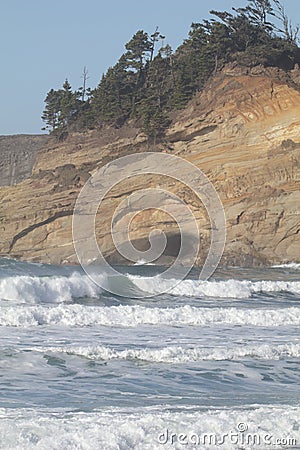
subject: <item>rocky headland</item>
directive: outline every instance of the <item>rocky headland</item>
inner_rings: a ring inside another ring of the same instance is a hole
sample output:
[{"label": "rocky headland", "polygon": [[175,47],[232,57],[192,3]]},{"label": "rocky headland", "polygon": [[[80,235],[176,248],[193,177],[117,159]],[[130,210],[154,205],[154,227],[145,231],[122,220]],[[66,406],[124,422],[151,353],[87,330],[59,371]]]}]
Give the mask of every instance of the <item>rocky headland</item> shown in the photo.
[{"label": "rocky headland", "polygon": [[[77,264],[77,260],[72,240],[72,215],[76,199],[82,187],[97,168],[123,155],[146,151],[164,152],[187,159],[201,169],[215,186],[224,206],[227,224],[227,238],[222,264],[244,266],[299,262],[300,255],[300,71],[298,67],[289,72],[261,67],[250,69],[229,65],[209,81],[202,92],[195,95],[186,108],[173,116],[173,120],[162,143],[149,147],[146,138],[133,123],[119,129],[107,128],[79,133],[71,133],[62,141],[43,136],[35,142],[26,141],[30,149],[24,150],[14,167],[15,178],[12,174],[12,159],[2,158],[1,181],[0,196],[0,254],[31,261]],[[198,261],[200,265],[205,257],[210,241],[210,224],[204,206],[183,186],[167,178],[150,175],[146,177],[134,177],[120,184],[107,195],[96,220],[96,233],[99,245],[109,260],[122,263],[110,235],[110,224],[113,212],[121,201],[135,191],[157,185],[180,196],[189,206],[197,219],[202,245]],[[137,215],[132,224],[131,241],[140,249],[146,249],[150,230],[158,227],[164,229],[169,239],[165,257],[175,257],[179,240],[177,226],[163,213],[157,210],[148,210]]]}]

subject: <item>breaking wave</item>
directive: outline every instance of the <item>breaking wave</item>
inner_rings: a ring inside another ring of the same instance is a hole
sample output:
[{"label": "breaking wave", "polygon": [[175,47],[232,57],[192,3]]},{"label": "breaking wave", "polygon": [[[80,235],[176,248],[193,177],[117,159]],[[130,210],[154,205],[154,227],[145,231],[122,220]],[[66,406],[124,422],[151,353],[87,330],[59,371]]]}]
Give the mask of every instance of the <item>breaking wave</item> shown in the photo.
[{"label": "breaking wave", "polygon": [[300,326],[300,308],[296,307],[269,309],[224,308],[199,308],[188,305],[175,308],[153,308],[137,305],[133,306],[127,305],[112,306],[108,307],[76,305],[61,305],[50,307],[42,305],[34,306],[4,306],[0,308],[0,326],[21,327],[27,328],[43,325],[50,325],[74,327],[101,326],[128,327],[135,327],[140,325],[171,326],[202,326],[216,324],[224,324],[267,327],[282,326]]},{"label": "breaking wave", "polygon": [[154,295],[161,290],[162,285],[165,291],[177,296],[198,297],[238,298],[248,298],[257,293],[266,293],[289,292],[293,294],[300,294],[300,282],[296,281],[257,281],[239,280],[211,281],[185,280],[181,281],[170,279],[164,279],[160,276],[156,276],[151,278],[129,275],[129,279],[141,290]]},{"label": "breaking wave", "polygon": [[90,280],[88,276],[77,273],[73,273],[69,277],[63,276],[57,276],[43,277],[22,275],[18,276],[8,277],[0,279],[0,298],[4,300],[10,300],[25,303],[50,303],[71,302],[73,298],[94,297],[98,297],[102,291],[100,287]]},{"label": "breaking wave", "polygon": [[300,263],[290,263],[286,264],[281,264],[272,266],[272,268],[281,268],[285,269],[300,270]]},{"label": "breaking wave", "polygon": [[267,360],[277,360],[289,358],[300,358],[300,344],[293,344],[271,345],[270,344],[237,346],[229,347],[199,348],[188,348],[180,346],[168,346],[161,348],[131,348],[122,350],[118,350],[105,346],[97,346],[83,347],[77,346],[55,347],[34,347],[32,350],[44,353],[57,353],[70,354],[85,357],[91,359],[108,361],[111,360],[122,360],[145,361],[155,363],[166,363],[171,364],[190,363],[200,361],[212,360],[216,361],[235,360],[249,358]]},{"label": "breaking wave", "polygon": [[[102,411],[96,411],[87,413],[59,411],[54,414],[50,411],[44,410],[33,411],[29,409],[0,409],[0,432],[3,448],[10,448],[27,450],[36,448],[42,450],[49,450],[49,436],[51,436],[51,448],[59,448],[67,450],[80,449],[132,450],[155,450],[164,448],[200,448],[204,449],[219,448],[226,450],[235,450],[238,438],[241,444],[239,448],[244,448],[240,426],[244,426],[245,436],[255,433],[256,439],[260,438],[260,448],[297,448],[295,443],[300,442],[300,433],[298,425],[300,421],[300,407],[270,405],[266,406],[240,409],[234,408],[228,408],[205,411],[195,411],[191,408],[180,408],[156,407],[127,409],[121,408],[113,408]],[[176,438],[184,432],[190,445],[180,445],[171,441],[170,433]],[[207,439],[215,438],[218,445],[214,446],[210,445]],[[231,440],[227,437],[232,434],[237,437]],[[278,446],[279,439],[283,446]],[[263,446],[267,441],[268,447]],[[224,436],[224,443],[220,445]]]},{"label": "breaking wave", "polygon": [[110,286],[117,286],[121,294],[129,298],[136,292],[142,297],[143,292],[154,296],[159,294],[163,291],[175,296],[201,298],[205,297],[224,298],[249,298],[255,294],[286,292],[294,294],[300,294],[300,281],[260,281],[236,280],[232,279],[223,281],[203,281],[186,279],[182,281],[174,279],[167,279],[159,275],[151,277],[144,277],[133,275],[109,277],[104,273],[98,275],[99,286],[86,275],[75,272],[68,276],[38,276],[20,275],[0,278],[0,299],[24,303],[68,303],[75,299],[87,297],[92,298],[99,298],[105,288],[109,291]]}]

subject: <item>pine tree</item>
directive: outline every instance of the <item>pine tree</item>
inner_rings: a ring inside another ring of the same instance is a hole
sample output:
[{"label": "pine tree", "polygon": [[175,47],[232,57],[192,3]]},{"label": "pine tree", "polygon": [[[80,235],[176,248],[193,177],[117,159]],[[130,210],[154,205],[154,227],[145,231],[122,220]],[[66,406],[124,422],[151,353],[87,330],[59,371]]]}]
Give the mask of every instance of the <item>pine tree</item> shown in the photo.
[{"label": "pine tree", "polygon": [[63,85],[63,90],[61,90],[61,108],[59,119],[59,124],[60,128],[64,128],[71,124],[74,119],[79,108],[78,95],[75,91],[73,94],[71,86],[67,79],[66,79]]},{"label": "pine tree", "polygon": [[[284,9],[281,0],[247,0],[246,6],[225,11],[211,11],[213,19],[192,23],[188,37],[174,53],[168,45],[163,46],[164,37],[157,28],[150,37],[144,30],[138,30],[126,45],[124,53],[115,65],[107,70],[93,91],[86,89],[87,69],[84,70],[82,87],[73,92],[67,79],[62,88],[56,91],[52,89],[48,92],[45,101],[46,105],[42,117],[46,124],[45,129],[59,133],[69,129],[83,130],[87,128],[100,127],[104,124],[120,127],[130,119],[134,120],[136,125],[142,127],[148,138],[148,143],[153,144],[164,138],[165,130],[169,123],[169,112],[185,107],[196,91],[203,89],[210,76],[222,69],[226,63],[233,62],[249,67],[257,65],[272,66],[288,69],[300,62],[300,50],[297,45],[298,27],[294,28]],[[275,16],[280,22],[280,27],[271,22]],[[158,41],[162,41],[162,47],[157,51]]]},{"label": "pine tree", "polygon": [[170,120],[167,113],[167,103],[172,87],[171,76],[170,78],[171,70],[170,61],[169,57],[163,57],[164,49],[161,49],[150,65],[148,72],[147,84],[144,88],[140,111],[139,112],[143,121],[142,129],[148,137],[148,144],[156,144],[163,136],[165,130],[170,123]]},{"label": "pine tree", "polygon": [[270,0],[248,0],[248,5],[243,8],[233,8],[233,10],[240,14],[244,15],[248,18],[250,22],[262,29],[269,31],[273,31],[274,27],[273,23],[269,22],[269,15],[274,16],[274,11]]},{"label": "pine tree", "polygon": [[128,67],[141,73],[147,60],[147,53],[149,58],[153,48],[153,44],[149,38],[147,33],[142,30],[139,30],[125,46],[127,52],[125,55],[128,63]]},{"label": "pine tree", "polygon": [[52,132],[58,128],[59,124],[60,107],[61,99],[61,92],[51,89],[47,94],[45,101],[46,106],[42,114],[42,119],[46,125],[43,129],[46,129]]},{"label": "pine tree", "polygon": [[276,9],[274,12],[275,17],[280,21],[283,27],[283,29],[278,29],[279,32],[282,33],[288,42],[296,45],[297,43],[300,29],[299,25],[298,25],[294,27],[291,20],[290,20],[285,11],[285,8],[283,4],[278,0],[273,0]]}]

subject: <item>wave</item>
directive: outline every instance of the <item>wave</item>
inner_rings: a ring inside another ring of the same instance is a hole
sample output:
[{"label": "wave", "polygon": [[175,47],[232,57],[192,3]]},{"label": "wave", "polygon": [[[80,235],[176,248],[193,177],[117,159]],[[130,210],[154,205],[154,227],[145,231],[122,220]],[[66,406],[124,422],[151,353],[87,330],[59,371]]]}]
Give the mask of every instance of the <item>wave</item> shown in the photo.
[{"label": "wave", "polygon": [[[298,425],[300,421],[300,408],[287,405],[277,406],[265,406],[239,409],[235,408],[214,409],[201,411],[188,408],[164,407],[137,408],[133,409],[113,408],[102,411],[84,412],[51,411],[45,410],[13,409],[0,409],[0,432],[3,448],[25,449],[49,449],[49,436],[51,436],[51,447],[71,450],[75,448],[117,450],[156,450],[164,448],[197,448],[206,449],[221,448],[225,450],[233,450],[237,448],[249,448],[253,446],[261,448],[295,448],[300,439],[300,430]],[[182,439],[184,434],[185,444],[179,444],[178,439]],[[244,445],[248,436],[250,445]]]},{"label": "wave", "polygon": [[289,264],[285,264],[275,265],[271,267],[273,268],[281,268],[285,269],[300,270],[300,263],[287,263]]},{"label": "wave", "polygon": [[254,294],[265,293],[289,292],[293,294],[300,294],[300,281],[254,281],[242,280],[210,281],[188,280],[181,281],[174,279],[165,279],[158,275],[153,277],[143,277],[132,275],[128,275],[129,279],[142,291],[155,295],[163,290],[173,295],[179,296],[196,297],[238,298],[249,298]]},{"label": "wave", "polygon": [[135,327],[140,325],[167,326],[203,326],[225,324],[244,326],[273,327],[284,326],[300,326],[300,308],[296,307],[269,309],[211,308],[198,308],[187,305],[182,307],[172,308],[149,308],[138,305],[133,306],[125,305],[106,307],[98,307],[79,305],[61,305],[50,307],[40,305],[36,306],[19,306],[15,307],[3,305],[0,309],[0,326],[17,327],[22,327],[26,328],[47,325],[68,327],[107,326],[122,327]]},{"label": "wave", "polygon": [[[166,279],[159,275],[151,277],[143,277],[129,274],[125,276],[115,277],[109,277],[104,273],[95,275],[101,286],[118,290],[125,297],[143,296],[143,292],[152,295],[158,295],[163,291],[175,296],[200,298],[204,297],[227,298],[249,298],[255,294],[285,292],[293,294],[300,294],[300,281],[254,281],[242,280],[210,281]],[[14,301],[20,303],[67,303],[77,298],[98,298],[103,290],[86,275],[76,272],[66,276],[42,276],[20,275],[0,278],[0,299]]]},{"label": "wave", "polygon": [[95,360],[102,360],[106,361],[113,360],[145,361],[153,363],[181,364],[202,361],[218,361],[247,359],[276,360],[300,357],[300,344],[287,344],[277,345],[264,344],[260,345],[250,345],[229,347],[199,348],[187,348],[180,346],[168,346],[161,348],[131,348],[122,350],[118,350],[105,346],[93,346],[83,347],[77,346],[55,347],[34,347],[29,350],[45,353],[59,353],[75,355]]},{"label": "wave", "polygon": [[146,265],[151,266],[155,266],[155,264],[150,262],[147,262],[147,261],[143,259],[139,259],[134,265],[135,266],[144,266]]},{"label": "wave", "polygon": [[75,298],[79,298],[88,297],[97,298],[102,291],[100,287],[90,280],[88,276],[79,274],[75,272],[68,277],[64,276],[53,276],[45,277],[21,275],[8,277],[0,279],[0,299],[6,300],[10,300],[23,303],[41,303],[39,302],[51,303],[70,302]]}]

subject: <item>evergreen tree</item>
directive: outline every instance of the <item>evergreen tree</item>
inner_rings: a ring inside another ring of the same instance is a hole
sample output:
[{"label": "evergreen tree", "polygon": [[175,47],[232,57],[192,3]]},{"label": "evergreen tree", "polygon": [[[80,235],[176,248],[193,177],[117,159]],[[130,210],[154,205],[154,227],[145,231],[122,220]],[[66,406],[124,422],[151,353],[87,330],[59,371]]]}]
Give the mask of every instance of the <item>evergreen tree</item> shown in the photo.
[{"label": "evergreen tree", "polygon": [[155,46],[157,42],[161,39],[163,41],[165,38],[165,36],[161,35],[158,29],[158,27],[157,26],[155,32],[151,35],[150,40],[151,44],[150,53],[150,62],[154,61],[153,60],[155,50]]},{"label": "evergreen tree", "polygon": [[[169,123],[169,112],[184,107],[196,91],[203,89],[207,80],[227,63],[234,61],[241,65],[251,67],[256,65],[273,66],[288,69],[300,62],[300,52],[297,42],[298,28],[293,27],[280,0],[246,0],[246,5],[239,8],[233,8],[229,11],[211,11],[212,19],[193,23],[187,38],[174,53],[167,44],[156,51],[157,43],[165,39],[158,29],[150,36],[143,30],[138,30],[125,46],[125,51],[117,63],[103,75],[97,87],[92,91],[86,88],[87,72],[85,67],[82,87],[73,92],[67,79],[62,88],[56,91],[52,89],[48,92],[45,101],[46,105],[42,117],[46,124],[44,128],[56,133],[70,129],[82,130],[88,128],[100,127],[106,123],[118,127],[123,125],[129,119],[135,120],[136,125],[141,126],[148,138],[148,144],[154,143],[163,138],[165,130]],[[280,28],[272,23],[273,17],[280,21]]]},{"label": "evergreen tree", "polygon": [[215,58],[209,50],[208,46],[209,38],[209,31],[207,25],[199,23],[193,23],[188,37],[178,49],[175,55],[174,61],[175,83],[174,89],[170,99],[170,104],[172,108],[183,108],[196,90],[203,86],[211,74],[215,65]]},{"label": "evergreen tree", "polygon": [[59,125],[61,128],[65,127],[70,123],[72,116],[74,113],[74,104],[76,100],[76,97],[74,97],[71,86],[67,79],[66,79],[63,85],[63,89],[61,91],[60,113],[59,120]]},{"label": "evergreen tree", "polygon": [[42,119],[47,126],[43,127],[51,132],[57,129],[59,125],[60,106],[61,100],[61,95],[60,91],[56,91],[52,88],[47,94],[45,101],[46,105],[42,115]]},{"label": "evergreen tree", "polygon": [[167,106],[168,100],[172,87],[171,79],[170,75],[171,71],[170,61],[169,57],[163,57],[165,53],[164,49],[162,49],[155,58],[149,68],[148,73],[147,83],[144,89],[142,102],[140,112],[143,122],[142,128],[148,138],[148,144],[156,144],[158,140],[162,138],[165,130],[170,123],[170,120],[167,113]]},{"label": "evergreen tree", "polygon": [[283,29],[278,29],[279,32],[283,34],[286,40],[290,43],[297,45],[297,44],[300,28],[298,24],[295,28],[292,23],[292,22],[287,15],[285,11],[284,5],[278,0],[273,0],[276,10],[275,8],[274,14],[277,19],[279,19],[280,22],[283,27]]},{"label": "evergreen tree", "polygon": [[153,48],[153,44],[149,38],[147,32],[146,34],[143,30],[139,30],[125,46],[127,52],[125,55],[127,60],[128,68],[132,69],[140,73],[141,73],[147,60],[147,55],[151,54]]},{"label": "evergreen tree", "polygon": [[273,23],[269,22],[268,15],[275,16],[274,11],[270,0],[248,0],[248,5],[243,8],[232,8],[239,14],[245,15],[249,19],[250,23],[258,26],[258,27],[268,31],[273,31],[274,27]]}]

